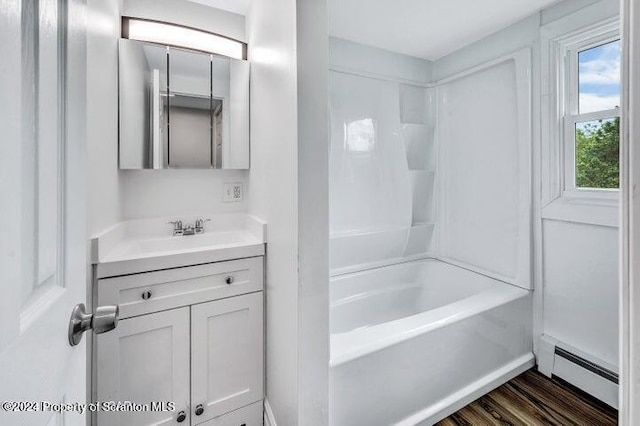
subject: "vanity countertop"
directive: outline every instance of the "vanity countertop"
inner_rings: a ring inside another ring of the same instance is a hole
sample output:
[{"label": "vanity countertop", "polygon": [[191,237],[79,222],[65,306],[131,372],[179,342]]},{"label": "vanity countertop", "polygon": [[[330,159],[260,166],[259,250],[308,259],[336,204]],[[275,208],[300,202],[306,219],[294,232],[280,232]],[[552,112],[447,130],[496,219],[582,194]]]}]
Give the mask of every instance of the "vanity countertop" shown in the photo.
[{"label": "vanity countertop", "polygon": [[205,233],[186,236],[172,236],[172,227],[168,222],[177,218],[159,218],[130,220],[118,223],[92,239],[91,244],[92,263],[96,265],[96,278],[100,278],[222,261],[264,255],[266,239],[266,223],[252,215],[242,214],[223,214],[219,215],[204,215],[180,218],[185,225],[194,223],[197,218],[211,218],[205,225]]}]

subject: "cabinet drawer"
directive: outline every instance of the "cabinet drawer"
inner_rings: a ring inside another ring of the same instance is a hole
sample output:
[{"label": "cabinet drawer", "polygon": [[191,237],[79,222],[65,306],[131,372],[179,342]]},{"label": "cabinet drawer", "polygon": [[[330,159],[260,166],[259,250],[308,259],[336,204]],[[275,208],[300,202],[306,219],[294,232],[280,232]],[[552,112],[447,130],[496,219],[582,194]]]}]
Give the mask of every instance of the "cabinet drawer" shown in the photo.
[{"label": "cabinet drawer", "polygon": [[247,406],[218,417],[202,423],[196,423],[197,426],[263,426],[263,402],[260,401]]},{"label": "cabinet drawer", "polygon": [[121,318],[129,317],[238,295],[263,290],[263,256],[244,259],[157,271],[98,280],[97,289],[97,305],[119,305]]}]

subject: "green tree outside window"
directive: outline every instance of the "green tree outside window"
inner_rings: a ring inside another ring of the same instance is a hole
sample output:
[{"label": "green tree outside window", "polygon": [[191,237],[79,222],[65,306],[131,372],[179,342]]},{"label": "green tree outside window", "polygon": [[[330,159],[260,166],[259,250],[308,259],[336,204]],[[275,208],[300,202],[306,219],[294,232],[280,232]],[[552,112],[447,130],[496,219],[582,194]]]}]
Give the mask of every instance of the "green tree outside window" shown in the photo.
[{"label": "green tree outside window", "polygon": [[576,186],[580,188],[619,188],[619,131],[620,118],[616,118],[576,124]]}]

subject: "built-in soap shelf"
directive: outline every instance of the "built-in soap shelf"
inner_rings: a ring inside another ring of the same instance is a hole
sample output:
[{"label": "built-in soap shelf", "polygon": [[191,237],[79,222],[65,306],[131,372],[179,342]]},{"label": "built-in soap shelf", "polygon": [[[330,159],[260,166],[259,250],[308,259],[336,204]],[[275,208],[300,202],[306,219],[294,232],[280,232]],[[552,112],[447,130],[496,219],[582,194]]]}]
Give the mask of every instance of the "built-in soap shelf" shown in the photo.
[{"label": "built-in soap shelf", "polygon": [[431,171],[435,170],[435,155],[433,131],[430,125],[412,124],[403,124],[403,138],[408,167],[409,170],[414,170]]},{"label": "built-in soap shelf", "polygon": [[409,171],[413,201],[412,220],[412,225],[427,223],[433,222],[435,213],[434,202],[434,182],[435,174],[431,171],[420,171],[413,170]]},{"label": "built-in soap shelf", "polygon": [[415,255],[423,253],[428,253],[432,252],[432,245],[433,235],[435,227],[434,223],[424,223],[413,225],[409,230],[404,255],[409,256]]},{"label": "built-in soap shelf", "polygon": [[409,256],[432,252],[432,243],[435,230],[435,160],[436,156],[435,143],[435,133],[433,115],[433,91],[428,88],[412,85],[400,84],[399,90],[400,100],[400,117],[402,125],[402,134],[411,186],[412,196],[412,224],[409,230],[405,247],[405,256]]}]

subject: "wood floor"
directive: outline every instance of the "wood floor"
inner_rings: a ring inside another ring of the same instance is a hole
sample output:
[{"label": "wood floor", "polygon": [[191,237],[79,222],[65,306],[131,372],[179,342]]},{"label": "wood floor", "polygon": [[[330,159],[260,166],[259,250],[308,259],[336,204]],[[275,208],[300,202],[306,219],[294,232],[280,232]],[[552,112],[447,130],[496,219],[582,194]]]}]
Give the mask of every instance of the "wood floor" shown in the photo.
[{"label": "wood floor", "polygon": [[617,425],[617,414],[616,410],[558,379],[552,380],[532,369],[475,401],[437,424],[437,426],[535,426],[539,425],[576,426],[600,426]]}]

